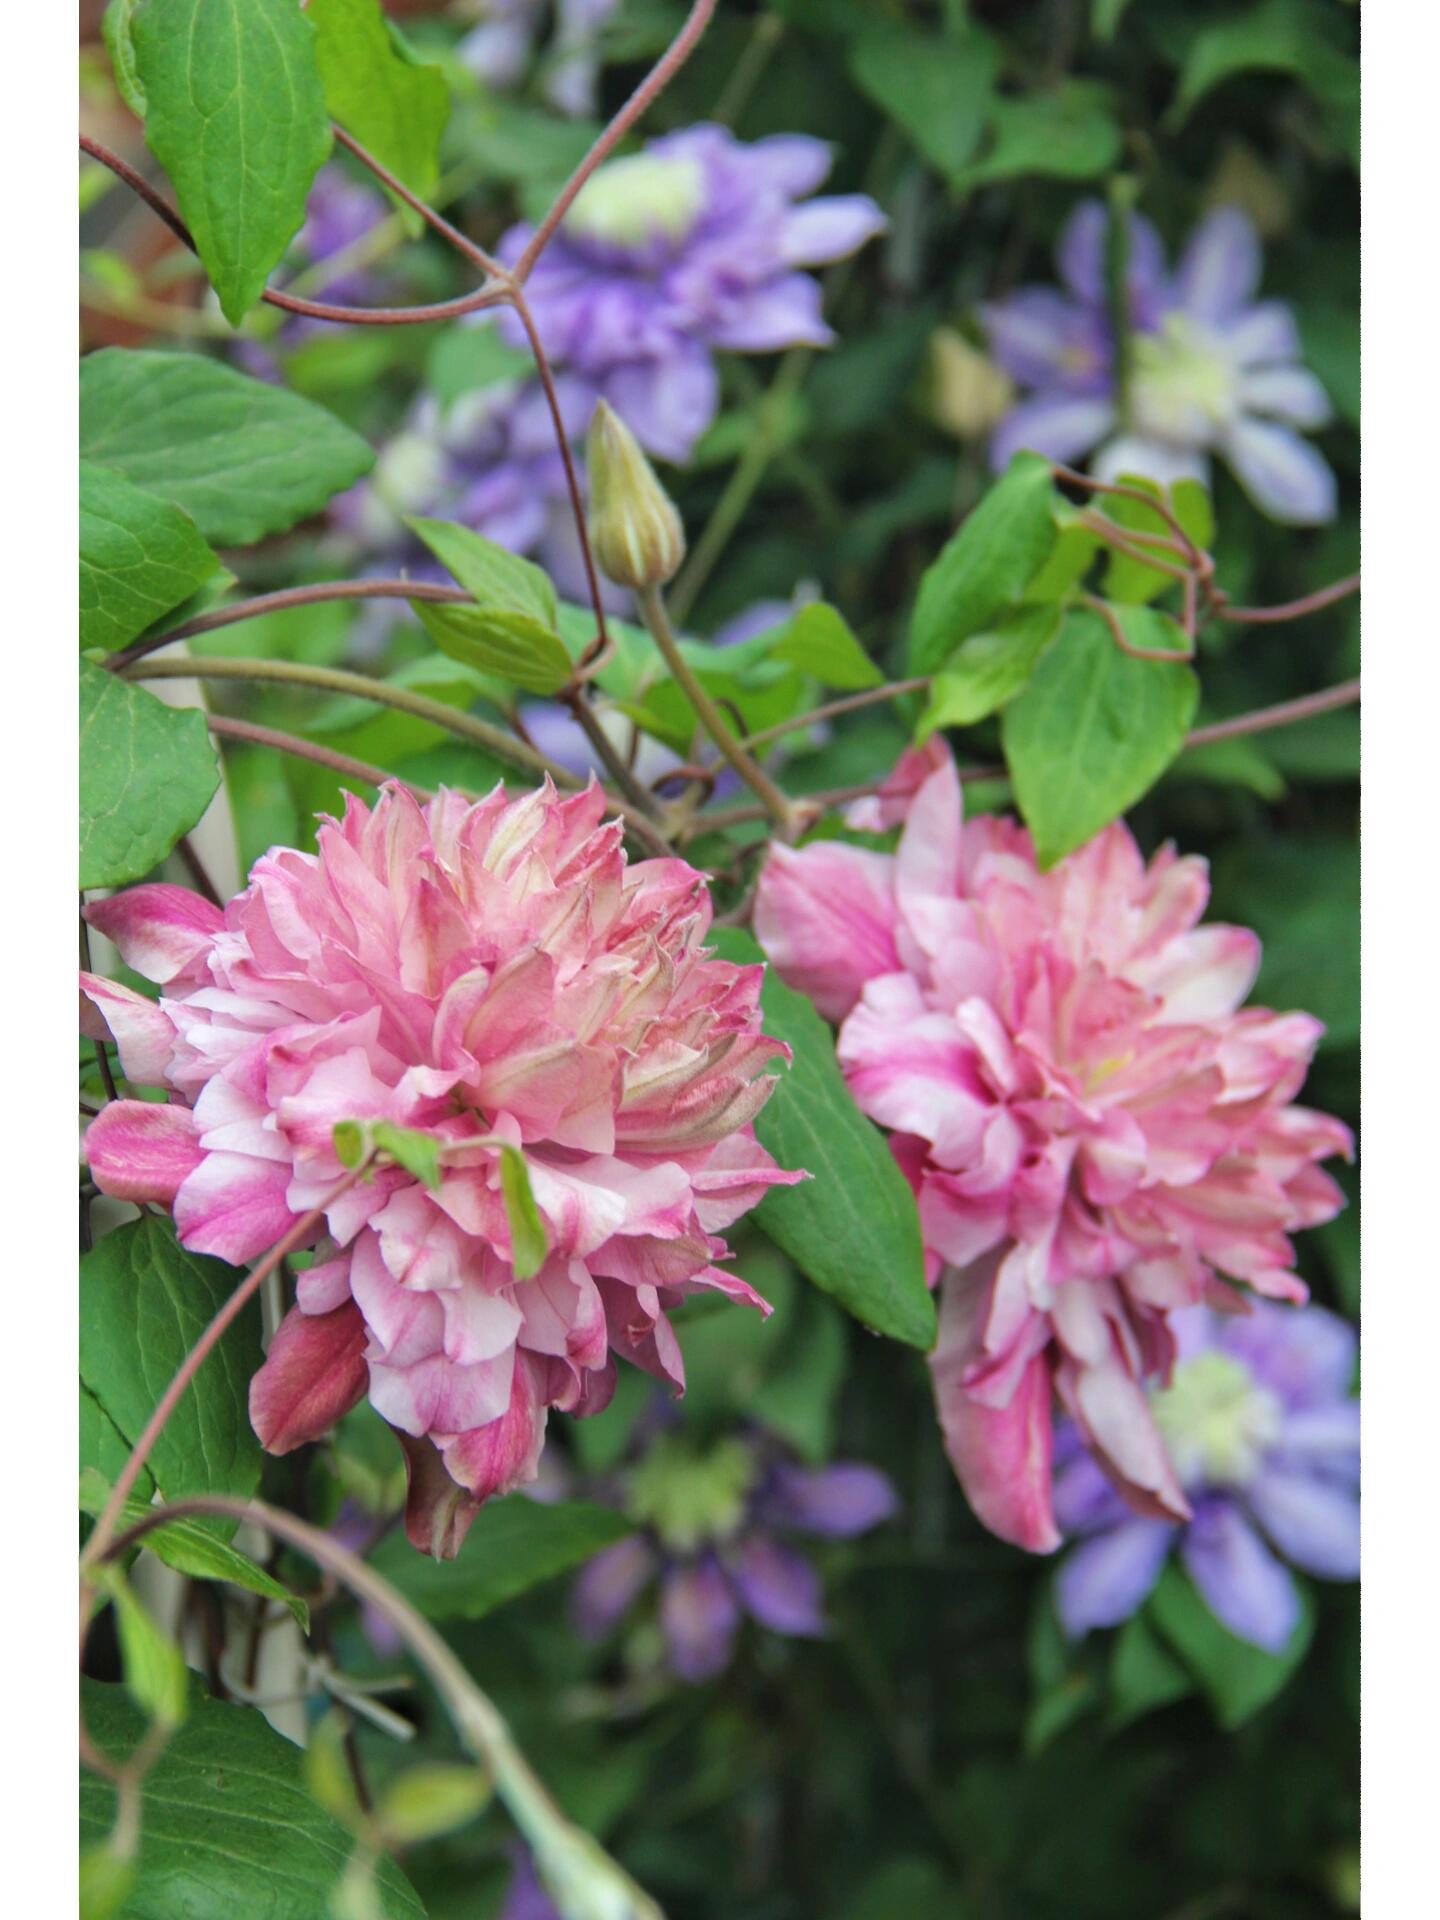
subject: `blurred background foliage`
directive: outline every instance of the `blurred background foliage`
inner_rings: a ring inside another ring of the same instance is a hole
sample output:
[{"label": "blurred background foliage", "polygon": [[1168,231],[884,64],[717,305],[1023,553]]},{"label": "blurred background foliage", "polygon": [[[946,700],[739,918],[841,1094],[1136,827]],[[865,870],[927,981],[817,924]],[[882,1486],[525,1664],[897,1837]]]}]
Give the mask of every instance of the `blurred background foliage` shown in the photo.
[{"label": "blurred background foliage", "polygon": [[[1314,1637],[1294,1673],[1239,1672],[1234,1647],[1186,1652],[1147,1629],[1064,1647],[1049,1604],[1051,1569],[987,1537],[970,1516],[940,1452],[922,1357],[863,1334],[757,1238],[736,1264],[782,1305],[776,1323],[695,1312],[685,1330],[691,1427],[702,1437],[761,1421],[805,1458],[874,1461],[899,1490],[899,1516],[861,1537],[820,1547],[832,1632],[812,1641],[744,1627],[730,1667],[701,1687],[667,1679],[644,1614],[593,1647],[570,1631],[565,1577],[441,1625],[561,1796],[680,1920],[1050,1920],[1283,1919],[1356,1910],[1358,1595],[1347,1587],[1316,1588]],[[1208,208],[1239,204],[1264,238],[1266,292],[1290,302],[1334,415],[1317,442],[1340,482],[1340,514],[1318,530],[1265,521],[1223,472],[1215,482],[1217,578],[1237,601],[1269,604],[1302,595],[1358,566],[1358,9],[1339,0],[732,0],[646,122],[646,135],[720,118],[743,139],[805,131],[834,144],[830,191],[873,194],[889,232],[825,276],[833,350],[720,359],[723,409],[687,467],[662,469],[695,544],[718,512],[734,523],[686,623],[698,635],[800,585],[838,606],[888,678],[904,674],[904,634],[921,574],[987,484],[985,386],[954,342],[980,347],[976,305],[1052,275],[1055,242],[1078,201],[1122,179],[1174,252]],[[1351,708],[1180,761],[1130,817],[1147,849],[1167,837],[1212,859],[1215,916],[1255,926],[1266,943],[1258,1000],[1310,1008],[1328,1023],[1306,1102],[1358,1121],[1358,714]],[[456,53],[479,8],[393,4],[417,51],[444,64],[454,90],[439,200],[484,243],[537,210],[684,17],[667,0],[623,0],[603,26],[595,113],[563,114],[546,100],[543,45],[506,93],[479,83]],[[235,351],[193,263],[125,193],[88,168],[84,173],[83,341]],[[334,330],[283,344],[263,309],[243,334],[280,358],[286,380],[384,448],[425,390],[445,399],[506,370],[460,329]],[[1277,630],[1214,624],[1201,637],[1202,719],[1269,705],[1359,673],[1358,613],[1353,599]],[[268,690],[219,691],[215,705],[312,736],[403,773],[483,784],[474,762],[424,724]],[[195,648],[394,669],[430,651],[422,632],[332,603],[196,640]],[[408,1851],[404,1867],[434,1920],[521,1912],[505,1823],[493,1816]],[[325,771],[244,747],[227,756],[244,864],[276,840],[304,843],[305,816],[337,795]],[[392,1501],[398,1454],[362,1413],[313,1464],[306,1500],[317,1518]],[[797,790],[870,777],[906,742],[906,715],[877,707],[795,750],[786,778]],[[341,574],[349,558],[333,527],[313,522],[245,553],[247,591]],[[1301,1240],[1301,1271],[1321,1303],[1358,1312],[1358,1234],[1354,1211]],[[561,1494],[618,1462],[641,1403],[624,1393],[608,1413],[552,1442]],[[454,256],[389,222],[384,284],[417,301],[464,290]],[[386,1697],[418,1730],[408,1749],[361,1721],[358,1734],[371,1778],[452,1745],[434,1701],[413,1691]],[[137,161],[144,153],[92,31],[82,65],[84,124]],[[331,1657],[352,1676],[390,1671],[359,1618],[340,1611],[329,1628]],[[965,736],[969,753],[996,758],[993,720]],[[276,1496],[294,1500],[291,1461],[270,1462]]]}]

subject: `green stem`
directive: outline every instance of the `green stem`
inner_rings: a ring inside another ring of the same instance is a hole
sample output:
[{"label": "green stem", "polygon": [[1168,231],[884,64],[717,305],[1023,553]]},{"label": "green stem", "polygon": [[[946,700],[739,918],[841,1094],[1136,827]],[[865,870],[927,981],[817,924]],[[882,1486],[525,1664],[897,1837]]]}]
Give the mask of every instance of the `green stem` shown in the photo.
[{"label": "green stem", "polygon": [[637,596],[643,619],[671,673],[721,754],[745,783],[754,791],[768,814],[782,831],[788,833],[793,825],[793,808],[788,800],[743,746],[683,655],[672,630],[660,589],[653,585],[640,590]]}]

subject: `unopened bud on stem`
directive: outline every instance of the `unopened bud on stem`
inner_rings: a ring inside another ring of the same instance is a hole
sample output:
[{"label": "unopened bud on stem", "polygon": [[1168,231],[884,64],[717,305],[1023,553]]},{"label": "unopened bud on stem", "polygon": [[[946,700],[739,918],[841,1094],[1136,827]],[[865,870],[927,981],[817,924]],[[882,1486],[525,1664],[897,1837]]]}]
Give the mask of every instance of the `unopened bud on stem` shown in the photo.
[{"label": "unopened bud on stem", "polygon": [[661,485],[639,443],[623,421],[603,399],[598,402],[588,432],[586,450],[590,497],[588,527],[592,551],[602,572],[615,584],[638,590],[667,583],[679,569],[687,548],[679,514]]}]

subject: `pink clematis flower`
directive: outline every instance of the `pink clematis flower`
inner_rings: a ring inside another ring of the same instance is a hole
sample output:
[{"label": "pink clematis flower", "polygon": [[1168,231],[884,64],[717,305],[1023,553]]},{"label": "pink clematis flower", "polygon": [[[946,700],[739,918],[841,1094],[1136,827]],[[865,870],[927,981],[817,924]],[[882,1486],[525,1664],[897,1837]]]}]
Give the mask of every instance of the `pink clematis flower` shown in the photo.
[{"label": "pink clematis flower", "polygon": [[1316,1162],[1352,1146],[1341,1123],[1293,1104],[1322,1028],[1311,1016],[1241,1008],[1259,966],[1259,940],[1243,928],[1198,925],[1209,893],[1205,862],[1164,847],[1147,865],[1126,826],[1117,822],[1046,874],[1038,869],[1028,832],[1008,818],[963,819],[954,763],[932,745],[905,757],[862,823],[906,822],[894,856],[833,842],[771,849],[759,889],[754,925],[778,971],[839,1025],[838,1058],[861,1109],[890,1132],[893,1152],[916,1192],[932,1282],[942,1286],[939,1339],[930,1364],[947,1452],[979,1518],[998,1535],[1037,1552],[1059,1545],[1050,1494],[1054,1394],[1058,1394],[1112,1479],[1141,1512],[1187,1519],[1187,1499],[1152,1418],[1142,1381],[1173,1362],[1172,1310],[1198,1302],[1243,1311],[1239,1280],[1261,1294],[1303,1301],[1288,1233],[1334,1216],[1343,1196]]},{"label": "pink clematis flower", "polygon": [[[274,848],[223,912],[178,886],[145,884],[86,909],[131,965],[164,987],[158,1004],[98,976],[82,975],[85,1024],[116,1041],[127,1078],[171,1089],[169,1105],[126,1100],[107,1106],[86,1135],[91,1173],[105,1192],[170,1205],[185,1246],[238,1264],[253,1260],[328,1195],[344,1174],[332,1142],[337,1121],[385,1119],[446,1143],[437,1192],[390,1164],[328,1206],[325,1234],[250,1389],[251,1418],[264,1445],[280,1453],[316,1438],[364,1394],[399,1434],[410,1468],[407,1532],[422,1551],[452,1556],[483,1499],[534,1476],[549,1407],[581,1415],[602,1409],[612,1393],[617,1352],[682,1389],[683,1361],[665,1310],[699,1288],[769,1310],[744,1281],[724,1271],[724,1230],[775,1184],[792,1182],[756,1141],[751,1122],[775,1082],[764,1070],[788,1049],[759,1032],[760,970],[707,956],[709,903],[703,877],[678,858],[628,865],[599,787],[562,798],[550,784],[514,799],[500,787],[478,804],[444,790],[423,810],[402,786],[386,786],[373,810],[355,799],[319,832],[317,855]],[[539,1273],[516,1280],[497,1148],[477,1136],[521,1148],[550,1246]]]}]

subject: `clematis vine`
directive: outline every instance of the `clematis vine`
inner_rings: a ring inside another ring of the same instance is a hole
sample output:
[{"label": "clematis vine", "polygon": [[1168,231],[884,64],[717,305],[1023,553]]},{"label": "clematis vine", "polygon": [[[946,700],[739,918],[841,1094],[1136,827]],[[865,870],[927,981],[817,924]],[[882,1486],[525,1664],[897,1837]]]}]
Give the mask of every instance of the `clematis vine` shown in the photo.
[{"label": "clematis vine", "polygon": [[1124,392],[1117,391],[1114,321],[1104,265],[1108,211],[1096,200],[1079,205],[1061,236],[1057,259],[1064,290],[1033,285],[982,308],[981,317],[995,361],[1028,393],[999,424],[991,442],[992,462],[999,469],[1022,447],[1065,462],[1091,455],[1091,470],[1102,479],[1137,473],[1167,486],[1186,476],[1207,481],[1212,455],[1227,465],[1261,511],[1282,523],[1313,524],[1331,520],[1336,512],[1335,476],[1302,433],[1326,425],[1331,411],[1324,388],[1304,363],[1294,312],[1281,301],[1256,299],[1262,275],[1261,244],[1249,218],[1233,206],[1216,209],[1197,226],[1174,272],[1167,270],[1160,236],[1143,216],[1130,217],[1127,283],[1130,365]]},{"label": "clematis vine", "polygon": [[947,1453],[979,1518],[1001,1537],[1040,1552],[1061,1542],[1050,1491],[1056,1393],[1101,1465],[1134,1508],[1163,1520],[1189,1521],[1193,1507],[1144,1383],[1175,1363],[1174,1310],[1202,1303],[1242,1311],[1252,1294],[1302,1302],[1288,1234],[1334,1216],[1343,1196],[1317,1162],[1351,1148],[1340,1122],[1294,1104],[1322,1026],[1309,1015],[1243,1007],[1260,962],[1259,940],[1244,928],[1199,924],[1209,895],[1205,862],[1164,847],[1146,863],[1128,829],[1118,821],[1047,873],[1038,868],[1029,834],[1008,818],[962,819],[961,789],[947,748],[935,743],[905,756],[889,784],[851,822],[873,828],[904,821],[894,855],[831,842],[771,849],[756,898],[755,927],[779,972],[839,1025],[838,1058],[861,1109],[890,1132],[894,1155],[916,1191],[932,1282],[941,1286],[940,1333],[930,1366]]},{"label": "clematis vine", "polygon": [[[349,797],[343,819],[321,825],[316,855],[275,848],[254,866],[249,886],[222,910],[176,885],[144,884],[87,907],[87,919],[163,991],[158,1003],[98,975],[81,976],[87,1031],[113,1037],[130,1082],[170,1090],[167,1103],[122,1099],[106,1107],[85,1136],[92,1177],[107,1194],[171,1206],[183,1245],[240,1265],[257,1257],[311,1210],[326,1204],[325,1231],[250,1391],[251,1419],[265,1447],[280,1454],[317,1437],[365,1394],[399,1435],[410,1468],[406,1531],[420,1549],[452,1556],[482,1501],[534,1476],[550,1407],[582,1416],[608,1403],[618,1353],[681,1390],[684,1364],[666,1309],[700,1289],[769,1311],[726,1262],[724,1230],[775,1184],[794,1182],[756,1141],[751,1122],[775,1083],[767,1068],[788,1050],[759,1031],[760,968],[729,965],[703,948],[711,911],[703,878],[679,858],[628,864],[599,786],[563,797],[548,785],[515,797],[500,787],[479,803],[444,790],[423,809],[403,786],[386,785],[374,809]],[[385,1121],[434,1136],[444,1166],[435,1192],[394,1164],[328,1201],[342,1175],[334,1128],[342,1120]],[[521,1151],[549,1247],[538,1273],[521,1280],[501,1180],[503,1147]]]},{"label": "clematis vine", "polygon": [[1185,1309],[1171,1319],[1178,1355],[1169,1384],[1150,1387],[1151,1406],[1193,1510],[1190,1521],[1179,1524],[1135,1514],[1125,1505],[1067,1422],[1057,1444],[1055,1512],[1064,1533],[1075,1538],[1056,1575],[1059,1618],[1072,1636],[1122,1622],[1142,1605],[1174,1551],[1215,1615],[1235,1634],[1273,1652],[1287,1644],[1300,1617],[1299,1595],[1284,1561],[1325,1579],[1352,1580],[1359,1575],[1359,1401],[1350,1394],[1358,1341],[1348,1324],[1320,1308],[1282,1308],[1260,1300],[1247,1316],[1221,1316],[1206,1308]]},{"label": "clematis vine", "polygon": [[[648,452],[667,461],[685,462],[720,408],[716,351],[762,352],[832,343],[812,268],[850,256],[887,224],[867,195],[813,196],[831,168],[830,148],[809,136],[779,135],[748,144],[716,125],[702,125],[650,142],[641,152],[601,165],[586,184],[527,282],[527,298],[555,375],[556,395],[567,439],[579,444],[602,398],[622,416]],[[564,590],[581,598],[583,578],[554,426],[539,380],[527,376],[482,388],[443,413],[431,396],[421,399],[401,439],[406,451],[340,506],[340,523],[371,547],[404,546],[403,514],[421,512],[453,517],[517,551],[536,551]],[[525,328],[508,312],[498,320],[480,318],[519,350],[529,350]],[[508,264],[518,258],[533,231],[522,224],[506,234],[499,252]]]},{"label": "clematis vine", "polygon": [[791,1537],[852,1538],[891,1518],[899,1503],[886,1475],[864,1463],[839,1460],[816,1470],[797,1464],[779,1443],[758,1429],[724,1436],[705,1445],[661,1425],[611,1492],[641,1530],[599,1553],[578,1577],[572,1596],[572,1620],[581,1637],[595,1642],[613,1631],[649,1587],[659,1585],[659,1621],[669,1668],[688,1683],[712,1678],[729,1664],[741,1621],[747,1615],[769,1630],[790,1637],[816,1637],[826,1631],[820,1575],[811,1561],[791,1544]]}]

